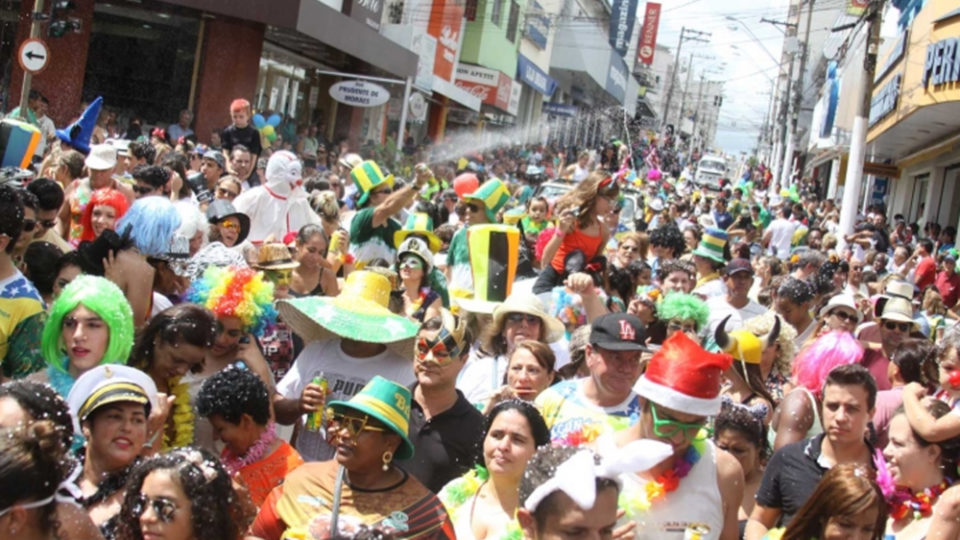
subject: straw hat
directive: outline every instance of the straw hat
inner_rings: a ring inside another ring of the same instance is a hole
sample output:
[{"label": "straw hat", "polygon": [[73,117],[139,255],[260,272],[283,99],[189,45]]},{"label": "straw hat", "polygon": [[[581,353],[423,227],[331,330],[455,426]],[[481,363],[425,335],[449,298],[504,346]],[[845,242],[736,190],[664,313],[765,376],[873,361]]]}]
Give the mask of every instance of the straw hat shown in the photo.
[{"label": "straw hat", "polygon": [[544,327],[544,341],[550,343],[558,340],[564,335],[565,327],[561,321],[547,313],[542,302],[533,293],[517,292],[512,294],[502,303],[493,310],[493,325],[502,331],[506,316],[511,313],[522,313],[532,315],[540,318]]},{"label": "straw hat", "polygon": [[826,317],[830,312],[839,307],[846,308],[856,313],[858,325],[862,320],[862,314],[858,308],[855,300],[852,295],[843,293],[833,296],[824,307],[820,309],[819,316],[822,318]]},{"label": "straw hat", "polygon": [[284,243],[266,243],[261,245],[259,249],[257,262],[251,267],[262,270],[270,270],[291,269],[299,267],[299,262],[293,260],[289,249]]},{"label": "straw hat", "polygon": [[308,297],[282,300],[277,303],[278,313],[305,342],[342,338],[371,343],[385,344],[391,351],[405,358],[411,358],[415,338],[419,328],[418,324],[389,310],[390,282],[384,275],[362,269],[349,274],[339,295],[335,297]]},{"label": "straw hat", "polygon": [[891,297],[885,304],[880,320],[885,321],[891,321],[909,323],[913,325],[914,329],[918,329],[918,324],[913,318],[913,307],[909,300],[899,297]]}]

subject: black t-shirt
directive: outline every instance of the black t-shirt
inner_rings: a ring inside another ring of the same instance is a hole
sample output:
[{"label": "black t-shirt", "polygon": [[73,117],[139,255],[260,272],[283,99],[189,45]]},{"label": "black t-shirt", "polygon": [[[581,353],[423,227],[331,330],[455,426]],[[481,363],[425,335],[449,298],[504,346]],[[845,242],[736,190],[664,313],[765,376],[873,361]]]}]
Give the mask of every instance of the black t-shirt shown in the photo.
[{"label": "black t-shirt", "polygon": [[821,444],[825,435],[821,434],[815,437],[786,445],[774,453],[766,467],[761,483],[756,495],[756,503],[769,508],[777,508],[781,510],[781,525],[785,527],[813,492],[823,475],[828,470],[817,463],[821,453]]},{"label": "black t-shirt", "polygon": [[483,434],[484,416],[464,398],[462,393],[458,390],[458,398],[453,407],[427,420],[419,404],[414,400],[411,407],[409,437],[415,449],[414,458],[399,463],[401,467],[415,477],[434,493],[438,493],[448,482],[459,477],[473,467],[477,459]]},{"label": "black t-shirt", "polygon": [[230,125],[221,132],[221,146],[229,153],[236,144],[241,144],[249,149],[253,155],[254,161],[261,154],[262,150],[260,137],[260,133],[253,127],[250,124],[243,128],[238,128],[234,125]]}]

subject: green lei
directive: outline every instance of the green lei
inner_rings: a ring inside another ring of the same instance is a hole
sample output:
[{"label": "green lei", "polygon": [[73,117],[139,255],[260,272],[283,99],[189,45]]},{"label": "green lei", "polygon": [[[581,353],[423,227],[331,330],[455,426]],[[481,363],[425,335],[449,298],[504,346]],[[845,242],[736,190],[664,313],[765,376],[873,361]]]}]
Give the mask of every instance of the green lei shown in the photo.
[{"label": "green lei", "polygon": [[[473,469],[458,479],[451,482],[440,491],[439,498],[445,507],[452,522],[457,523],[460,512],[467,502],[473,498],[489,478],[489,473],[483,465],[478,465]],[[514,516],[506,531],[498,540],[522,540],[522,532],[518,522]]]}]

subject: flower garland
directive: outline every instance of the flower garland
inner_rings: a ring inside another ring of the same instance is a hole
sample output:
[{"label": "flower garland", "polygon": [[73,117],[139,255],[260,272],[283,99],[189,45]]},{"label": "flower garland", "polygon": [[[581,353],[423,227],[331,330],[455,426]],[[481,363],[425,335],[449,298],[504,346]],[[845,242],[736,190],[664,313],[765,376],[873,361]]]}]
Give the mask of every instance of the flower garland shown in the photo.
[{"label": "flower garland", "polygon": [[277,439],[275,423],[271,421],[255,443],[241,456],[237,456],[231,451],[229,447],[225,447],[221,456],[221,460],[227,470],[232,477],[246,467],[263,459],[270,447]]},{"label": "flower garland", "polygon": [[678,488],[680,481],[689,474],[693,467],[705,453],[706,444],[704,440],[695,440],[688,448],[683,457],[675,462],[673,468],[663,473],[653,480],[648,481],[641,489],[624,489],[620,497],[619,506],[625,509],[628,518],[632,518],[641,512],[647,512],[652,504],[665,497],[667,493],[674,491]]},{"label": "flower garland", "polygon": [[[451,482],[441,490],[438,497],[446,509],[452,522],[457,522],[459,512],[470,499],[472,499],[489,478],[489,471],[483,465],[476,465],[474,469],[457,479]],[[509,524],[505,532],[499,540],[522,540],[522,531],[515,516]]]},{"label": "flower garland", "polygon": [[415,313],[420,309],[424,302],[427,296],[430,291],[430,289],[426,287],[422,287],[419,291],[419,295],[417,299],[412,302],[412,312]]},{"label": "flower garland", "polygon": [[173,437],[165,428],[163,438],[163,450],[188,446],[194,442],[195,417],[188,390],[188,384],[183,382],[178,377],[170,381],[171,392],[175,398],[173,404],[171,417],[174,429]]},{"label": "flower garland", "polygon": [[890,502],[890,515],[896,521],[907,518],[918,520],[931,516],[933,507],[940,495],[950,486],[952,482],[945,478],[940,484],[929,487],[918,493],[914,493],[904,500]]}]

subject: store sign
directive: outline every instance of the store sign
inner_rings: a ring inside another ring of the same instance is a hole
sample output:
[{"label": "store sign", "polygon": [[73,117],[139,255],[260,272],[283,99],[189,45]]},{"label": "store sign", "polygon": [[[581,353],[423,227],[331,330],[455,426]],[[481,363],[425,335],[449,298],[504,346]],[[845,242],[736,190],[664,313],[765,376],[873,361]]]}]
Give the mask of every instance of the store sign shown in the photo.
[{"label": "store sign", "polygon": [[413,82],[416,87],[428,92],[432,92],[433,80],[437,46],[437,42],[436,38],[428,34],[417,33],[413,36],[411,50],[418,54],[419,59],[416,74]]},{"label": "store sign", "polygon": [[638,46],[638,58],[640,62],[648,65],[652,65],[654,58],[661,7],[660,3],[648,2],[646,5],[643,25],[641,29],[640,40]]},{"label": "store sign", "polygon": [[521,98],[522,89],[522,85],[518,82],[514,80],[511,80],[511,85],[509,101],[507,109],[508,114],[515,116],[517,115]]},{"label": "store sign", "polygon": [[372,29],[379,32],[382,13],[384,5],[384,0],[344,0],[343,5],[343,12],[351,17],[351,18],[361,22]]},{"label": "store sign", "polygon": [[578,111],[578,107],[574,105],[569,105],[554,103],[543,103],[542,110],[546,114],[554,116],[575,117]]},{"label": "store sign", "polygon": [[427,33],[436,39],[435,59],[433,63],[433,75],[453,83],[462,39],[464,9],[462,0],[434,0],[431,7],[430,16],[427,28]]},{"label": "store sign", "polygon": [[868,126],[871,127],[884,118],[896,109],[899,97],[902,78],[902,74],[898,73],[874,95],[871,101],[870,114]]},{"label": "store sign", "polygon": [[415,121],[421,122],[425,120],[426,118],[428,107],[428,103],[423,94],[416,92],[410,96],[409,102],[408,100],[410,118]]},{"label": "store sign", "polygon": [[922,84],[925,89],[931,83],[935,86],[960,81],[960,38],[948,38],[932,44],[928,46],[925,61],[922,80]]},{"label": "store sign", "polygon": [[637,8],[638,0],[613,0],[609,30],[609,40],[610,44],[620,57],[625,56],[630,43]]},{"label": "store sign", "polygon": [[482,103],[494,106],[504,111],[509,107],[512,79],[500,71],[467,64],[458,64],[456,72],[456,85],[480,99]]},{"label": "store sign", "polygon": [[525,83],[540,93],[547,97],[552,96],[558,85],[557,81],[551,77],[532,61],[520,53],[518,57],[517,79]]},{"label": "store sign", "polygon": [[526,38],[540,50],[546,49],[548,36],[550,27],[550,21],[548,17],[544,15],[543,7],[537,2],[533,0],[531,12],[525,15],[525,22],[524,37]]},{"label": "store sign", "polygon": [[336,83],[330,87],[329,93],[332,98],[340,103],[357,107],[376,107],[384,104],[388,102],[390,98],[390,94],[388,90],[381,86],[373,83],[361,80],[349,80]]},{"label": "store sign", "polygon": [[615,51],[611,51],[609,66],[605,87],[607,93],[614,97],[619,103],[623,104],[626,94],[626,90],[628,71],[625,63],[621,56]]},{"label": "store sign", "polygon": [[905,55],[907,40],[907,31],[905,30],[900,33],[897,42],[882,66],[874,78],[874,82],[881,80],[899,61]]}]

